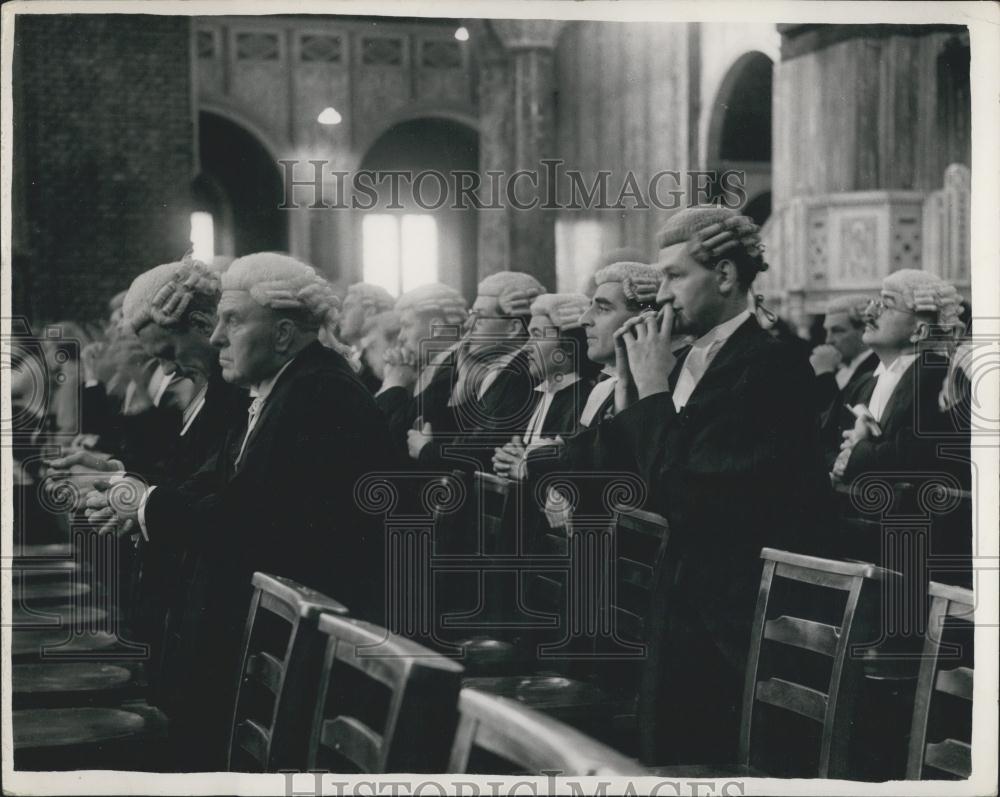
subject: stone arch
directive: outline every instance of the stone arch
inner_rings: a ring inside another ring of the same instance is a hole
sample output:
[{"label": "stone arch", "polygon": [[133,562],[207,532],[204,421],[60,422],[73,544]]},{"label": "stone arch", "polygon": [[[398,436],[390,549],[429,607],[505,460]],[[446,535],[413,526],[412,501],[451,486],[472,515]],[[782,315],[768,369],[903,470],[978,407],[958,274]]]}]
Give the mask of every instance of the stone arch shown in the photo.
[{"label": "stone arch", "polygon": [[[753,50],[740,55],[730,67],[720,84],[715,97],[708,130],[707,161],[711,163],[724,160],[731,161],[753,161],[762,159],[753,157],[732,157],[741,153],[732,151],[733,130],[745,119],[754,123],[754,132],[766,132],[767,151],[765,160],[770,161],[773,67],[773,60],[760,50]],[[755,114],[754,102],[761,111]]]}]

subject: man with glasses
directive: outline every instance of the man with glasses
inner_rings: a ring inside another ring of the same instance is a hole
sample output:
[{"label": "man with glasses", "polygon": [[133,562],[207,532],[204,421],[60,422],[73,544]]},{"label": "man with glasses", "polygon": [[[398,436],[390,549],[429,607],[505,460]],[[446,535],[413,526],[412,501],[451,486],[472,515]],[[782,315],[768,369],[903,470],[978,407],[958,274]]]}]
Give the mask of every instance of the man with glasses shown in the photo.
[{"label": "man with glasses", "polygon": [[845,431],[842,447],[833,467],[833,477],[847,483],[865,472],[945,471],[962,473],[968,466],[939,457],[939,444],[960,435],[960,413],[941,413],[938,404],[938,398],[947,370],[948,343],[959,328],[960,296],[952,285],[926,271],[906,269],[894,272],[885,278],[880,295],[871,301],[866,311],[866,328],[861,340],[878,355],[879,363],[868,386],[860,392],[861,402],[853,408],[856,419],[852,429]]}]

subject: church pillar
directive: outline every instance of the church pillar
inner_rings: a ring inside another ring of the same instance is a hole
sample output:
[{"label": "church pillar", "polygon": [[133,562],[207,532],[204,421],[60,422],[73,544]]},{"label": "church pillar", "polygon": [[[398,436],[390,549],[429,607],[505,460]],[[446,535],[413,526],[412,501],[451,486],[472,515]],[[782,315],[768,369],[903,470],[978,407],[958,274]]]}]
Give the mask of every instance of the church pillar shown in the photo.
[{"label": "church pillar", "polygon": [[[480,28],[483,51],[480,73],[481,128],[480,169],[483,182],[482,196],[486,204],[493,204],[497,183],[501,208],[481,211],[479,231],[479,277],[507,268],[533,273],[546,287],[555,288],[555,211],[541,209],[548,194],[547,175],[542,161],[555,155],[555,100],[554,49],[564,22],[543,20],[494,20]],[[514,204],[532,205],[522,210]]]}]

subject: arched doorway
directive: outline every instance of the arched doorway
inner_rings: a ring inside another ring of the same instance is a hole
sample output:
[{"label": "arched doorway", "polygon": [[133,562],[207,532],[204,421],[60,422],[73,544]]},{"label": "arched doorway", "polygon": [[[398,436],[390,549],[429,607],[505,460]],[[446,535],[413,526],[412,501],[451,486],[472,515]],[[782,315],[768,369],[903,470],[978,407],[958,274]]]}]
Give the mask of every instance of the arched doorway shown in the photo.
[{"label": "arched doorway", "polygon": [[707,158],[707,169],[720,172],[735,170],[743,173],[746,199],[743,209],[760,224],[770,215],[771,170],[772,152],[772,103],[773,61],[764,53],[753,51],[744,54],[733,64],[722,81],[716,96],[709,126]]},{"label": "arched doorway", "polygon": [[[467,125],[445,118],[419,118],[398,123],[377,138],[362,159],[360,169],[375,172],[374,183],[378,198],[374,208],[358,212],[355,239],[358,243],[357,259],[361,264],[362,279],[382,284],[394,294],[429,281],[445,282],[471,297],[476,289],[478,212],[474,207],[456,208],[456,175],[462,172],[477,173],[479,166],[479,134]],[[379,179],[379,173],[404,172],[407,176],[400,179],[396,203],[392,196],[392,178]],[[422,203],[415,198],[414,182],[419,182]],[[418,175],[430,172],[441,174],[445,181],[430,175],[418,180]],[[441,187],[446,187],[447,196],[440,196]]]},{"label": "arched doorway", "polygon": [[211,112],[202,111],[199,115],[199,151],[201,171],[193,182],[192,189],[195,214],[202,214],[193,218],[193,234],[205,236],[205,223],[210,228],[214,254],[235,257],[259,251],[288,251],[288,221],[285,213],[278,209],[283,200],[283,187],[281,175],[272,157],[256,137],[234,122]]}]

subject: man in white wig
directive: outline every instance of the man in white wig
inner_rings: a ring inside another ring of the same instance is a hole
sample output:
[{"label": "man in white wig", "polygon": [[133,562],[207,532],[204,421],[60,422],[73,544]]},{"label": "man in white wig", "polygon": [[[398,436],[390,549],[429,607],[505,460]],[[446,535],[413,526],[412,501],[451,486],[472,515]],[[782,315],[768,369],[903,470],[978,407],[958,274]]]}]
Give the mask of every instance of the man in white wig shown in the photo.
[{"label": "man in white wig", "polygon": [[337,328],[337,338],[347,346],[357,347],[363,335],[366,321],[374,316],[393,309],[395,300],[389,292],[380,286],[360,281],[349,286],[343,301],[343,305]]},{"label": "man in white wig", "polygon": [[[524,408],[534,383],[522,347],[527,339],[532,301],[546,290],[534,276],[523,272],[501,271],[485,277],[479,284],[476,298],[465,325],[465,336],[457,351],[457,380],[448,401],[449,411],[438,424],[426,423],[408,433],[408,453],[425,468],[462,467],[473,464],[464,454],[456,458],[450,454],[459,438],[482,438],[484,434],[502,434],[507,438],[515,431],[519,410]],[[490,455],[493,446],[488,444],[482,451]],[[488,467],[489,455],[479,461]],[[509,419],[506,427],[497,419]]]},{"label": "man in white wig", "polygon": [[448,401],[457,379],[457,344],[468,315],[466,302],[458,291],[442,283],[430,283],[405,292],[396,302],[395,309],[399,319],[399,347],[387,353],[382,386],[375,400],[387,418],[392,441],[401,456],[405,456],[407,433],[418,421],[441,425],[447,422]]},{"label": "man in white wig", "polygon": [[835,477],[848,482],[859,473],[912,470],[915,476],[928,471],[950,471],[968,479],[968,463],[940,455],[939,446],[946,442],[967,448],[968,438],[961,428],[966,412],[940,412],[938,397],[948,370],[946,343],[958,327],[961,298],[953,286],[930,272],[906,269],[890,273],[884,280],[879,297],[871,301],[867,311],[863,342],[877,354],[880,362],[854,408],[855,424],[845,433],[842,449],[832,469]]},{"label": "man in white wig", "polygon": [[393,465],[384,419],[343,356],[318,342],[319,329],[334,322],[338,303],[329,284],[307,265],[281,254],[261,253],[238,258],[222,276],[222,290],[212,342],[218,349],[223,379],[249,388],[253,399],[245,421],[236,425],[217,455],[194,476],[179,486],[146,486],[129,477],[87,498],[95,516],[111,510],[122,525],[138,524],[150,545],[196,550],[204,556],[213,577],[206,587],[206,613],[199,629],[201,661],[198,679],[189,685],[202,706],[198,724],[189,730],[198,737],[202,767],[223,766],[240,640],[251,593],[250,577],[256,569],[288,577],[340,599],[355,616],[382,621],[384,563],[378,519],[360,511],[353,492],[361,475]]}]

